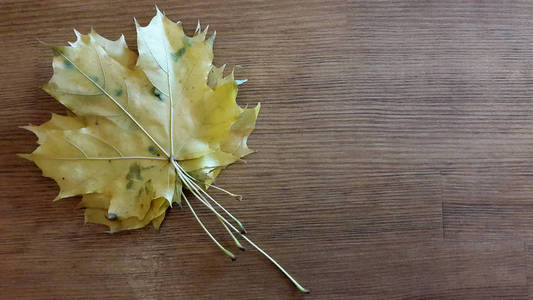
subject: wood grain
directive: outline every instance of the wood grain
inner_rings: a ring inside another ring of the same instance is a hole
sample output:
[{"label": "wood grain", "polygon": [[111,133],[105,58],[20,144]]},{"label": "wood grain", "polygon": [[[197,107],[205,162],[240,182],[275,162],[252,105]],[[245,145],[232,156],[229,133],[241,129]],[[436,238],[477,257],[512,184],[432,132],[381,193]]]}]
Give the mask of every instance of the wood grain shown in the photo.
[{"label": "wood grain", "polygon": [[[533,66],[533,2],[525,1],[160,1],[156,4],[172,19],[182,21],[190,34],[199,19],[216,31],[215,64],[235,65],[237,77],[250,79],[239,91],[238,101],[242,106],[262,102],[262,111],[249,145],[258,151],[244,162],[230,166],[219,178],[217,184],[246,196],[246,202],[221,201],[246,224],[250,235],[311,291],[311,295],[301,295],[267,260],[252,250],[241,254],[236,262],[229,261],[209,240],[186,210],[172,209],[158,234],[149,228],[112,235],[102,234],[103,227],[83,224],[82,211],[76,208],[77,199],[51,203],[58,190],[54,182],[44,178],[34,165],[14,155],[33,151],[36,138],[18,126],[43,123],[52,112],[64,113],[66,109],[38,88],[51,76],[51,55],[37,40],[60,44],[73,39],[72,27],[86,33],[92,26],[107,38],[117,38],[123,32],[129,45],[135,47],[134,16],[145,25],[154,14],[153,1],[65,1],[5,0],[0,3],[0,191],[0,299],[107,299],[527,299],[533,296],[533,106],[532,100]],[[209,213],[199,208],[203,217]]]}]

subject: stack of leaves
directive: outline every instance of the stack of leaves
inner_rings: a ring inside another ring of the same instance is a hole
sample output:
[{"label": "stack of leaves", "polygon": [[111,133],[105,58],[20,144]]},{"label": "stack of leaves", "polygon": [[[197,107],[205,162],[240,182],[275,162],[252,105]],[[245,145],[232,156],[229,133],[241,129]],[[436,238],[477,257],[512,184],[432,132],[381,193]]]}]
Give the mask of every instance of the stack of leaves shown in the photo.
[{"label": "stack of leaves", "polygon": [[172,22],[159,12],[147,27],[137,26],[139,55],[128,48],[123,37],[111,42],[93,31],[87,35],[82,35],[76,31],[77,39],[70,47],[50,46],[56,54],[53,61],[54,75],[43,89],[73,112],[73,116],[52,115],[51,120],[39,126],[25,127],[37,135],[40,146],[31,154],[22,156],[35,162],[43,171],[43,175],[54,179],[61,189],[57,199],[81,195],[87,222],[106,224],[112,232],[143,227],[151,222],[157,229],[164,218],[167,207],[173,203],[181,203],[183,184],[169,158],[173,158],[198,183],[211,184],[221,169],[251,152],[246,145],[247,137],[254,127],[259,107],[244,109],[236,105],[237,82],[232,75],[223,77],[224,66],[218,68],[212,65],[214,34],[206,40],[207,30],[198,29],[191,38],[184,34],[181,24]]},{"label": "stack of leaves", "polygon": [[53,76],[43,88],[73,113],[66,116],[53,114],[51,120],[41,125],[24,127],[37,135],[39,147],[32,153],[20,155],[38,164],[44,176],[53,178],[61,188],[56,200],[81,194],[86,222],[105,224],[111,232],[140,228],[152,223],[157,230],[164,219],[167,208],[175,203],[181,206],[183,200],[201,226],[220,249],[234,260],[234,255],[220,244],[205,227],[190,204],[182,188],[189,190],[193,196],[213,212],[239,248],[244,249],[233,232],[244,239],[266,256],[287,275],[300,290],[305,291],[283,268],[245,236],[242,224],[205,191],[210,187],[216,188],[234,197],[241,197],[211,184],[223,168],[252,152],[247,146],[247,138],[254,128],[260,105],[253,108],[241,108],[236,103],[237,85],[243,82],[234,79],[233,73],[224,77],[224,67],[212,66],[215,32],[207,39],[207,28],[202,31],[199,25],[192,37],[185,35],[180,22],[174,23],[158,11],[147,27],[141,27],[136,21],[138,54],[127,47],[123,36],[115,41],[108,40],[93,31],[85,36],[76,31],[77,40],[69,46],[47,46],[54,50]]}]

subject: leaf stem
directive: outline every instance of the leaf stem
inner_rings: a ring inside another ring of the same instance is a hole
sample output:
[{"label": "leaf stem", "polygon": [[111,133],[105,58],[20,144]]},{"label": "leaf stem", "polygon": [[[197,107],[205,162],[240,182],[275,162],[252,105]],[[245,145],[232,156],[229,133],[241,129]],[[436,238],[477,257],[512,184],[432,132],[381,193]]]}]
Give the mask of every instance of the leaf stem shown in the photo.
[{"label": "leaf stem", "polygon": [[[284,275],[288,277],[295,286],[302,292],[306,293],[310,293],[310,290],[305,288],[298,283],[282,266],[263,250],[256,244],[247,237],[246,236],[241,234],[241,237],[244,239],[257,250],[273,263]],[[234,228],[231,228],[237,231],[237,229],[232,226],[232,225],[228,223],[228,227],[229,226]]]},{"label": "leaf stem", "polygon": [[236,260],[235,255],[228,250],[223,247],[212,235],[207,229],[197,215],[195,211],[184,194],[182,194],[182,196],[187,205],[190,209],[193,215],[202,228],[207,234],[221,250],[233,260]]},{"label": "leaf stem", "polygon": [[[242,201],[243,198],[242,195],[237,194],[233,193],[215,185],[206,183],[201,183],[206,185],[209,187],[215,188],[216,189],[227,194],[232,197],[240,201]],[[184,169],[183,168],[181,169],[185,172],[185,176],[194,181],[198,181],[199,180],[186,173]]]},{"label": "leaf stem", "polygon": [[[231,237],[235,244],[240,250],[244,251],[246,250],[238,240],[220,217],[217,217],[217,218]],[[207,204],[209,209],[214,209],[212,205],[204,198],[203,198]],[[185,178],[185,180],[187,179],[182,176],[183,174],[178,173],[178,177],[183,181]],[[196,193],[193,193],[193,195],[197,196],[198,191],[196,189]]]},{"label": "leaf stem", "polygon": [[[220,217],[217,217],[217,218],[223,226],[233,240],[235,244],[240,250],[244,251],[246,250],[238,240]],[[182,173],[178,173],[178,177],[182,180],[187,179],[182,176],[183,175],[185,174]],[[210,209],[213,209],[213,207],[210,203],[206,201],[207,204]],[[186,174],[189,176],[191,175]],[[195,195],[196,197],[196,194],[192,194]]]},{"label": "leaf stem", "polygon": [[[235,221],[240,228],[241,229],[241,233],[245,234],[246,232],[245,228],[244,227],[240,221],[229,212],[204,190],[191,180],[185,176],[182,176],[185,178],[183,178],[186,182],[188,187],[191,187],[199,193],[201,192],[226,213],[229,217]],[[172,159],[173,164],[178,167],[182,174],[186,173],[184,169],[178,164],[173,160]],[[208,200],[202,197],[203,199],[207,201]]]},{"label": "leaf stem", "polygon": [[[217,218],[223,226],[233,240],[235,244],[240,250],[244,251],[246,250],[232,232],[227,226],[224,222],[220,217],[217,217]],[[183,173],[178,173],[178,177],[182,180],[185,179],[186,181],[186,178],[182,178]],[[210,203],[206,201],[207,204],[210,209],[213,209],[213,207]],[[186,174],[189,176],[191,175]],[[196,194],[192,194],[195,195],[196,197]],[[197,189],[196,192],[198,192]]]},{"label": "leaf stem", "polygon": [[218,219],[221,223],[225,229],[231,237],[233,240],[235,244],[241,251],[245,251],[246,250],[238,240],[232,232],[224,222],[223,220],[218,217],[217,217]]},{"label": "leaf stem", "polygon": [[232,230],[238,234],[252,246],[262,254],[276,266],[296,287],[300,291],[305,293],[309,293],[310,291],[302,286],[276,261],[256,244],[242,233],[211,206],[206,200],[202,199],[201,195],[196,194],[195,189],[190,188],[188,181],[183,181],[183,178],[186,178],[183,171],[177,163],[172,159],[172,164],[176,169],[178,175],[183,182],[186,186],[200,202],[207,206],[210,210]]},{"label": "leaf stem", "polygon": [[242,195],[236,194],[228,191],[222,188],[215,185],[209,184],[206,183],[207,186],[211,187],[223,192],[236,199],[240,201],[242,201],[243,197]]}]

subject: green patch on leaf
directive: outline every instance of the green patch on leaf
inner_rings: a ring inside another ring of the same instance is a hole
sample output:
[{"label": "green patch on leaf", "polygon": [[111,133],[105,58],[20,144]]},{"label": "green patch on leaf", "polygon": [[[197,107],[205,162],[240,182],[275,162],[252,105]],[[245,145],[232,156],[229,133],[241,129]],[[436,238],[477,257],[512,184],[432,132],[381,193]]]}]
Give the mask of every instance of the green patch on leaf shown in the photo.
[{"label": "green patch on leaf", "polygon": [[133,163],[135,164],[130,165],[129,171],[127,175],[126,174],[126,179],[130,180],[142,180],[141,172],[141,168],[139,164],[137,163]]},{"label": "green patch on leaf", "polygon": [[64,66],[65,68],[70,70],[74,69],[74,66],[69,60],[65,59],[64,62]]},{"label": "green patch on leaf", "polygon": [[160,156],[160,154],[157,150],[153,145],[151,145],[148,147],[148,151],[152,154],[158,156]]},{"label": "green patch on leaf", "polygon": [[174,62],[178,62],[179,58],[183,56],[184,55],[186,51],[186,47],[182,47],[184,48],[181,48],[177,51],[176,52],[171,54],[171,56]]},{"label": "green patch on leaf", "polygon": [[182,42],[183,40],[183,47],[186,48],[192,45],[193,43],[191,39],[186,36],[184,36]]},{"label": "green patch on leaf", "polygon": [[158,101],[162,102],[164,101],[162,97],[163,96],[160,90],[159,90],[155,87],[153,87],[152,90],[152,92]]}]

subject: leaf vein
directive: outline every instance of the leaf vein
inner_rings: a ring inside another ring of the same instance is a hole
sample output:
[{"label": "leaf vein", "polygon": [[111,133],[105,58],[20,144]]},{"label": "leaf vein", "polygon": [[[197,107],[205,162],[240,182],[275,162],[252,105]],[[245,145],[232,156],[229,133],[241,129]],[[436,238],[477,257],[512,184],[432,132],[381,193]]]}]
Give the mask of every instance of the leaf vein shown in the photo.
[{"label": "leaf vein", "polygon": [[116,105],[134,122],[136,126],[138,126],[149,139],[168,157],[170,157],[167,151],[149,134],[146,130],[128,111],[115,99],[104,89],[84,72],[69,58],[61,51],[60,54],[67,60],[85,77],[98,88]]}]

